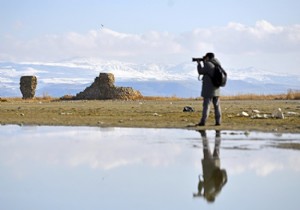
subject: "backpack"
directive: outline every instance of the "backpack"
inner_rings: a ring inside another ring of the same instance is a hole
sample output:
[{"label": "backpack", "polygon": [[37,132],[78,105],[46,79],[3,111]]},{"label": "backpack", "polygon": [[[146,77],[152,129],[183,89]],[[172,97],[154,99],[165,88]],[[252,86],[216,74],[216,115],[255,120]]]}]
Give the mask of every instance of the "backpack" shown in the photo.
[{"label": "backpack", "polygon": [[220,66],[222,65],[215,64],[215,67],[213,76],[211,77],[212,81],[212,83],[213,83],[215,87],[224,87],[226,85],[227,79],[227,74],[225,70]]}]

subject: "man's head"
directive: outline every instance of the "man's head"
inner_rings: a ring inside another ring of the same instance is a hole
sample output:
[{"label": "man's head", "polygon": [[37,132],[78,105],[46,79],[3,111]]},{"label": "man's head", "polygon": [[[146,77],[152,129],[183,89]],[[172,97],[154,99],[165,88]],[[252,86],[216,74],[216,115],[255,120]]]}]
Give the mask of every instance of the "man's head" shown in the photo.
[{"label": "man's head", "polygon": [[215,57],[214,53],[210,52],[206,53],[206,55],[204,57],[204,59],[210,60],[214,58]]}]

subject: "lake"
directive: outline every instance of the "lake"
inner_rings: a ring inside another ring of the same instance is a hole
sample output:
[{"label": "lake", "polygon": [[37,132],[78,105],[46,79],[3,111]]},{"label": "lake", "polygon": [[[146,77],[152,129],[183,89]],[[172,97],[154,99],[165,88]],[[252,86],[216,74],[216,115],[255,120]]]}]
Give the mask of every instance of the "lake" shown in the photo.
[{"label": "lake", "polygon": [[173,129],[108,128],[90,127],[36,126],[26,126],[6,125],[0,127],[0,209],[7,210],[99,210],[125,210],[208,209],[270,209],[274,210],[279,209],[299,210],[300,206],[299,194],[300,190],[300,150],[290,145],[300,145],[300,134],[287,134],[237,131],[223,131],[219,132],[212,130],[200,131]]}]

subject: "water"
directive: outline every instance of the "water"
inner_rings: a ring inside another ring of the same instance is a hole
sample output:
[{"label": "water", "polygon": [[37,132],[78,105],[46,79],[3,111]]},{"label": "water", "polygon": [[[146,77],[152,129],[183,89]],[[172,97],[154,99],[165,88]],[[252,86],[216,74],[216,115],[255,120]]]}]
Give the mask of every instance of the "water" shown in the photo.
[{"label": "water", "polygon": [[296,210],[300,208],[299,194],[300,190],[300,150],[290,149],[281,149],[276,146],[282,143],[300,143],[300,134],[251,133],[224,131],[219,134],[212,130],[200,133],[195,131],[168,129],[105,128],[85,127],[51,127],[43,126],[23,127],[11,126],[0,126],[0,209],[7,210],[83,210],[94,210],[98,209],[111,210],[126,209],[130,210],[199,209],[282,209]]}]

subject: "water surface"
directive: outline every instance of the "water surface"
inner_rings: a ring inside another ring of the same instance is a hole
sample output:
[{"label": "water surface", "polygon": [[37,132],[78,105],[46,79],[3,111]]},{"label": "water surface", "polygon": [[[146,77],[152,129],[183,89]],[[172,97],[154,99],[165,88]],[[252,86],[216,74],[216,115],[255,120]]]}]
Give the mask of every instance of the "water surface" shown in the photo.
[{"label": "water surface", "polygon": [[280,143],[289,143],[300,144],[300,134],[247,133],[243,132],[222,131],[218,133],[212,130],[200,132],[186,130],[170,129],[105,128],[89,127],[69,127],[25,126],[21,127],[20,126],[0,126],[0,209],[11,210],[71,210],[81,209],[90,210],[103,209],[107,210],[174,209],[282,209],[296,210],[300,208],[299,194],[300,190],[300,150],[277,148]]}]

